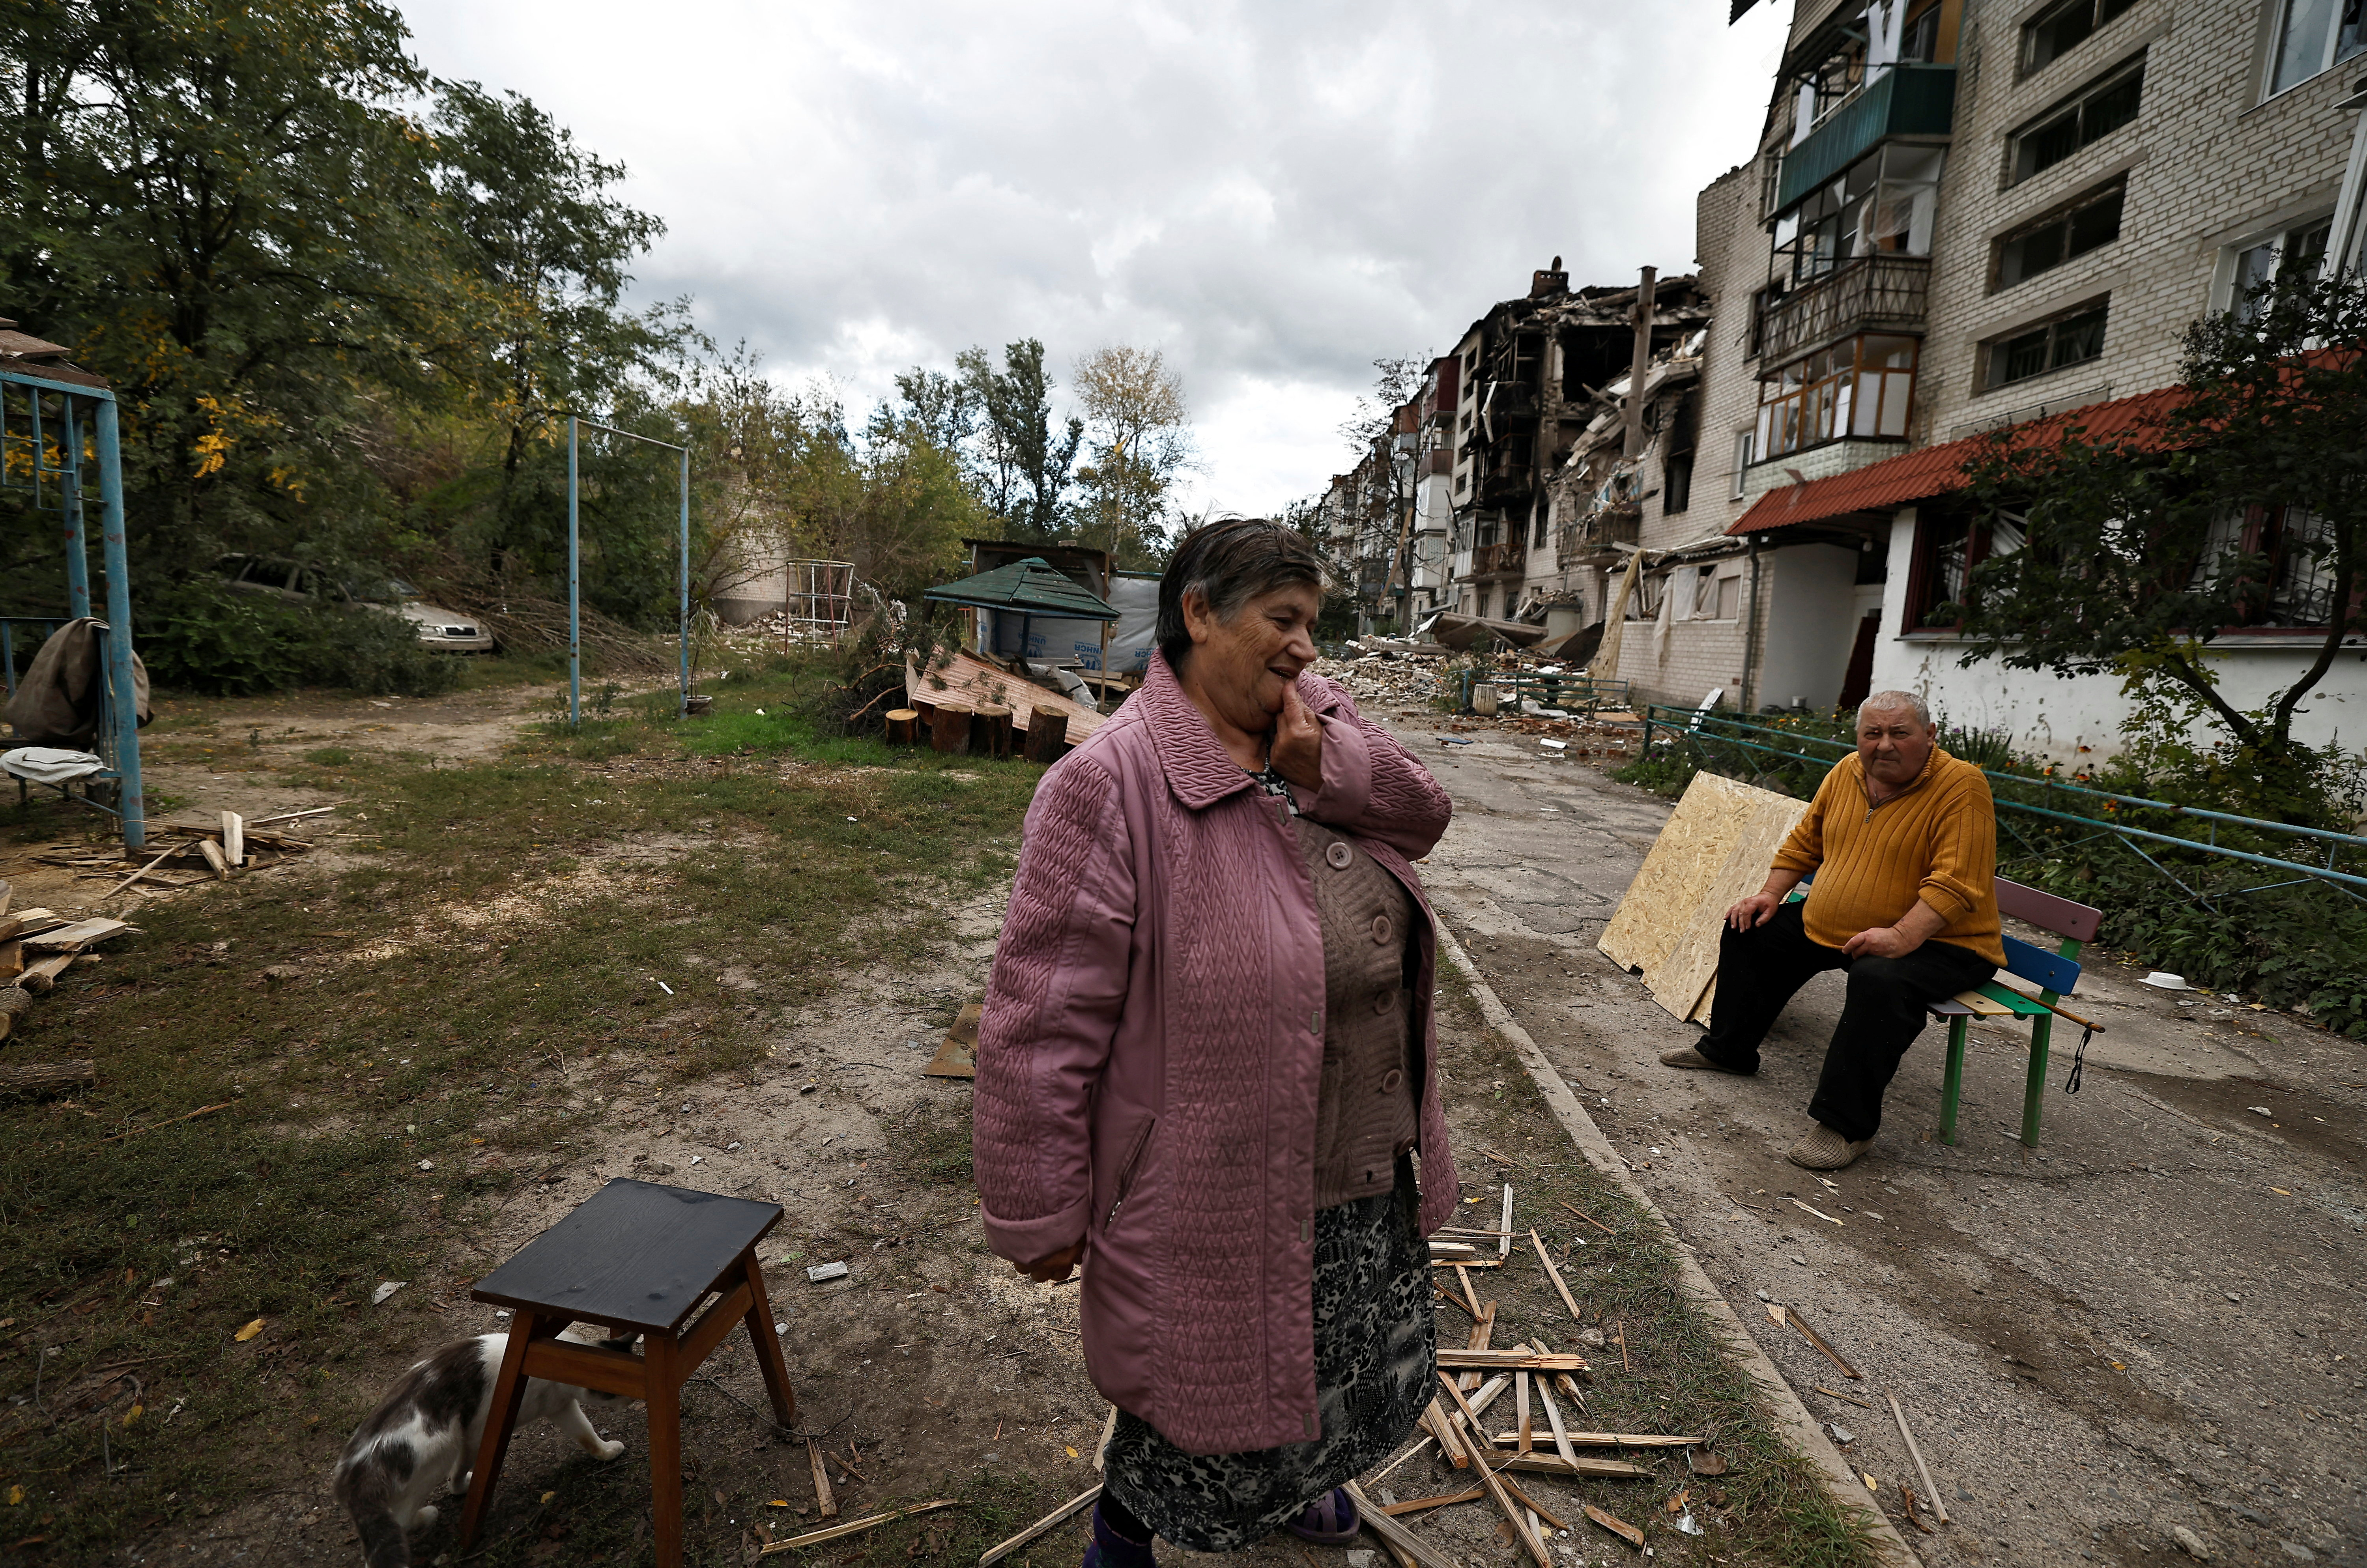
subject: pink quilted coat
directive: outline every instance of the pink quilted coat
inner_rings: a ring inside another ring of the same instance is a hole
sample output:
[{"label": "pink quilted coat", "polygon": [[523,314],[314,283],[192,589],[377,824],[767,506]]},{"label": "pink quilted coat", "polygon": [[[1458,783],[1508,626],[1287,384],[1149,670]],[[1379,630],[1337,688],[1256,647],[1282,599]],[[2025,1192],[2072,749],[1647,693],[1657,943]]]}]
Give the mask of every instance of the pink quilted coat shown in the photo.
[{"label": "pink quilted coat", "polygon": [[[1024,1263],[1087,1241],[1081,1310],[1087,1368],[1100,1392],[1192,1453],[1241,1452],[1318,1437],[1312,1335],[1313,1157],[1323,1028],[1324,964],[1313,892],[1281,801],[1256,790],[1185,695],[1162,657],[1154,656],[1144,686],[1095,734],[1046,774],[1035,797],[980,1029],[973,1151],[988,1241],[1002,1258]],[[1426,1235],[1450,1214],[1458,1190],[1439,1100],[1432,996],[1437,951],[1428,906],[1407,857],[1426,854],[1447,825],[1451,801],[1429,773],[1331,682],[1302,673],[1297,690],[1323,729],[1320,789],[1297,796],[1306,814],[1349,834],[1409,888],[1423,913],[1414,1025],[1425,1047],[1420,1118],[1421,1228]]]}]

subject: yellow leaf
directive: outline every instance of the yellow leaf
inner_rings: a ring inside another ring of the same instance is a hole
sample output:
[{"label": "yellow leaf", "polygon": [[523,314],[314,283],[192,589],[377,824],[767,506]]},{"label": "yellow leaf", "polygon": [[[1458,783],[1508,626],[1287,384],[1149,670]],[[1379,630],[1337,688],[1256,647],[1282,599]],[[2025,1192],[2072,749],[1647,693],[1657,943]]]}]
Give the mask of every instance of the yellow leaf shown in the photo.
[{"label": "yellow leaf", "polygon": [[1071,1459],[1080,1458],[1079,1451],[1074,1446],[1066,1446],[1067,1456]]},{"label": "yellow leaf", "polygon": [[555,1491],[547,1491],[539,1497],[539,1504],[547,1506],[554,1500],[556,1495]]},{"label": "yellow leaf", "polygon": [[233,1337],[235,1342],[246,1342],[257,1336],[263,1329],[266,1324],[266,1318],[259,1317],[245,1325],[234,1333]]},{"label": "yellow leaf", "polygon": [[787,1500],[775,1499],[769,1501],[766,1506],[776,1507],[788,1507],[792,1506]]},{"label": "yellow leaf", "polygon": [[21,1506],[24,1500],[25,1493],[24,1488],[20,1483],[9,1487],[7,1502],[10,1506]]},{"label": "yellow leaf", "polygon": [[2117,1371],[2125,1370],[2125,1363],[2115,1360],[2109,1363],[2112,1369]]},{"label": "yellow leaf", "polygon": [[134,1404],[128,1411],[122,1419],[122,1425],[127,1427],[135,1422],[143,1412],[144,1406],[139,1404]]},{"label": "yellow leaf", "polygon": [[1862,1472],[1862,1479],[1870,1492],[1879,1493],[1879,1484],[1871,1474]]},{"label": "yellow leaf", "polygon": [[2292,1195],[2290,1190],[2276,1187],[2272,1187],[2271,1190],[2282,1195]]}]

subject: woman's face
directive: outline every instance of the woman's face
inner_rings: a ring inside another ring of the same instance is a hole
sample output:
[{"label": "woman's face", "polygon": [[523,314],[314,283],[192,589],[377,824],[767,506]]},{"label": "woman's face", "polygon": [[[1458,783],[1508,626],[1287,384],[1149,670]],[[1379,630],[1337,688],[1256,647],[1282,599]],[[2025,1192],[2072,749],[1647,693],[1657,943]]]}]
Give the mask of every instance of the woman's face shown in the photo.
[{"label": "woman's face", "polygon": [[1194,644],[1187,675],[1229,722],[1249,733],[1263,733],[1284,707],[1284,693],[1317,655],[1312,635],[1322,601],[1312,584],[1295,584],[1251,597],[1229,621],[1218,618],[1203,595],[1187,594],[1184,606],[1186,626]]}]

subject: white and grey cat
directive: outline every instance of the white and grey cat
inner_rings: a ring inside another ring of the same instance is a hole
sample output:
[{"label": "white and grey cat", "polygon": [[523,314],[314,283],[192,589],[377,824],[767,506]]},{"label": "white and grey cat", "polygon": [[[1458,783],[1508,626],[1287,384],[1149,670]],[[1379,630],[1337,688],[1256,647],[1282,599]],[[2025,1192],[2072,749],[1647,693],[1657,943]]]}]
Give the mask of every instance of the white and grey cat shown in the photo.
[{"label": "white and grey cat", "polygon": [[[413,1366],[350,1439],[336,1468],[333,1491],[359,1532],[368,1568],[406,1568],[411,1562],[408,1535],[434,1524],[439,1512],[430,1499],[467,1488],[508,1339],[505,1334],[490,1334],[447,1345]],[[610,1461],[624,1452],[624,1442],[603,1440],[583,1412],[583,1404],[610,1405],[627,1403],[625,1397],[530,1378],[521,1404],[517,1427],[549,1418],[589,1454]],[[561,1337],[629,1350],[632,1338],[606,1340],[572,1329]]]}]

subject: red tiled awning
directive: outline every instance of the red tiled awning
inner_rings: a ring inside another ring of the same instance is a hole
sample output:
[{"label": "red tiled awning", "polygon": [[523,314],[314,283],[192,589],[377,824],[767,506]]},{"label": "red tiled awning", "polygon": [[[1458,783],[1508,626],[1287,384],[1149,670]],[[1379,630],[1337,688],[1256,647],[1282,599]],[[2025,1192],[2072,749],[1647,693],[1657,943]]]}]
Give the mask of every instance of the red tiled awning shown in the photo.
[{"label": "red tiled awning", "polygon": [[[1785,486],[1765,492],[1726,533],[1740,536],[1863,513],[1885,511],[1967,488],[1965,468],[1986,439],[1976,436],[1910,452],[1841,474]],[[2185,394],[2174,387],[2053,414],[2014,430],[2015,445],[2048,446],[2059,443],[2070,427],[2081,427],[2089,440],[2132,434],[2140,446],[2151,445],[2146,435]]]}]

